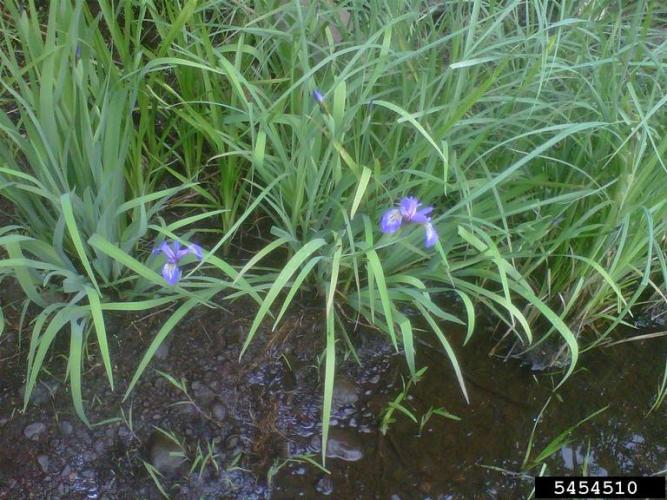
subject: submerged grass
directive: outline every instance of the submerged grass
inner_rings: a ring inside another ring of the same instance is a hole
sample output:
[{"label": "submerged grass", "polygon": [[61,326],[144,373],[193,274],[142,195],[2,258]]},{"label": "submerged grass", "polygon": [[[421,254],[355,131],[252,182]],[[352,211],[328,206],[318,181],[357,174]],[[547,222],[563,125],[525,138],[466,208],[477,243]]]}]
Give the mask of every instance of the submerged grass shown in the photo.
[{"label": "submerged grass", "polygon": [[[3,20],[2,101],[11,111],[0,114],[1,193],[15,204],[25,229],[4,228],[1,241],[10,257],[0,264],[18,278],[29,299],[45,309],[35,323],[30,358],[30,388],[58,329],[71,323],[70,381],[78,387],[87,327],[93,324],[111,382],[111,373],[102,310],[154,307],[159,300],[185,299],[151,344],[130,383],[126,398],[163,340],[190,309],[229,288],[229,298],[250,294],[260,306],[243,345],[244,351],[268,317],[275,328],[301,291],[319,296],[325,320],[323,441],[326,445],[337,352],[352,347],[350,324],[362,321],[385,332],[395,348],[403,350],[413,380],[419,372],[415,338],[426,326],[442,345],[467,400],[464,381],[446,323],[466,324],[469,341],[481,306],[493,313],[511,335],[511,352],[524,351],[555,337],[567,348],[565,380],[572,374],[580,352],[601,343],[619,323],[630,323],[634,311],[666,301],[667,147],[665,97],[667,50],[660,1],[598,2],[483,1],[434,3],[423,1],[288,2],[272,0],[244,3],[186,1],[178,8],[168,2],[103,1],[97,18],[81,1],[51,8],[44,28],[31,1],[27,13],[11,1]],[[140,240],[151,230],[172,239],[181,228],[219,217],[223,236],[195,269],[199,276],[211,266],[223,272],[226,279],[189,276],[190,281],[165,294],[156,270],[138,260]],[[432,222],[440,237],[433,249],[422,248],[423,231],[413,224],[386,235],[377,227],[382,214],[409,194],[434,207]],[[260,216],[272,222],[263,247],[239,270],[216,257],[217,249],[228,251],[232,236],[255,225]],[[44,303],[37,289],[45,281],[73,295],[67,307]],[[169,223],[152,224],[166,198],[191,216]],[[110,294],[129,288],[134,302],[110,302]],[[288,254],[283,267],[264,264],[277,251]],[[461,318],[442,305],[455,297]],[[80,389],[74,403],[83,416]]]}]

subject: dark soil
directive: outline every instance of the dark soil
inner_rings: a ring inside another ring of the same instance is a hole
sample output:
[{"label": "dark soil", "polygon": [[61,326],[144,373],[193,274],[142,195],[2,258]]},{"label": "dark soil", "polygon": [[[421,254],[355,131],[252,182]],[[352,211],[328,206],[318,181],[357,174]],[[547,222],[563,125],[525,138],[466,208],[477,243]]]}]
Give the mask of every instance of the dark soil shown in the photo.
[{"label": "dark soil", "polygon": [[[515,498],[528,496],[535,468],[521,475],[521,466],[533,423],[561,375],[537,374],[517,361],[504,362],[486,355],[494,344],[491,332],[481,327],[465,350],[457,346],[472,404],[466,405],[447,359],[428,336],[419,344],[419,366],[430,366],[423,381],[411,390],[402,404],[420,419],[430,407],[441,407],[462,418],[461,422],[433,415],[422,428],[398,411],[386,436],[379,432],[379,421],[388,403],[401,392],[404,360],[379,333],[363,328],[348,332],[362,364],[340,350],[326,473],[311,462],[320,462],[322,376],[316,359],[323,353],[322,310],[301,305],[272,332],[267,322],[239,363],[239,351],[256,309],[247,303],[224,304],[225,309],[198,308],[176,327],[126,402],[121,400],[130,377],[169,311],[107,317],[117,389],[110,391],[94,342],[90,343],[84,389],[88,417],[94,425],[90,430],[75,416],[64,379],[64,357],[53,355],[25,413],[21,413],[28,328],[19,335],[17,323],[22,305],[6,286],[3,298],[7,327],[0,341],[0,498],[16,499],[29,498],[162,498],[146,463],[163,473],[156,476],[165,492],[174,498],[343,498]],[[666,355],[664,338],[643,345],[631,342],[584,356],[583,368],[554,398],[536,434],[533,458],[557,435],[597,409],[610,404],[609,409],[574,433],[571,442],[547,461],[551,473],[580,474],[589,443],[588,472],[594,474],[651,474],[667,469],[666,405],[647,417]],[[451,343],[461,346],[462,332],[449,330]],[[59,352],[66,352],[68,334],[63,332]]]}]

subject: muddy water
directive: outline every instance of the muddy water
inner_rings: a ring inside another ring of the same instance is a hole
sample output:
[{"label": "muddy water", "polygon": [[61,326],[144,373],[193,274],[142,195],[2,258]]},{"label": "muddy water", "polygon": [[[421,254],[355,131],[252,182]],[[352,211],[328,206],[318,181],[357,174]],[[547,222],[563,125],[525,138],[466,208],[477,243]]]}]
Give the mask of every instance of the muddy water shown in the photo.
[{"label": "muddy water", "polygon": [[[420,418],[431,406],[441,407],[460,417],[460,422],[433,415],[422,430],[407,417],[400,415],[385,436],[377,432],[357,435],[365,458],[354,463],[335,460],[328,461],[332,481],[324,480],[325,475],[309,467],[305,473],[300,465],[287,466],[277,477],[274,498],[315,497],[325,482],[333,498],[526,498],[532,490],[532,477],[541,468],[530,464],[551,440],[596,410],[608,406],[607,410],[572,432],[570,441],[546,461],[547,473],[555,475],[580,475],[586,470],[593,475],[632,475],[667,474],[667,404],[647,417],[667,354],[666,339],[647,343],[627,343],[583,355],[580,369],[571,381],[557,391],[552,390],[560,380],[558,375],[532,372],[531,366],[516,360],[505,361],[487,356],[492,344],[489,331],[478,332],[465,349],[457,348],[470,397],[470,405],[465,403],[449,365],[438,349],[422,348],[419,362],[429,367],[424,379],[411,391],[406,405]],[[541,410],[551,396],[551,401],[538,424],[527,468],[522,469],[531,430]],[[383,392],[392,398],[403,389],[400,381]]]},{"label": "muddy water", "polygon": [[[37,395],[25,414],[20,413],[25,353],[18,351],[17,306],[4,303],[8,327],[0,344],[0,498],[162,498],[144,464],[158,468],[163,489],[174,498],[450,498],[521,498],[529,495],[537,468],[521,471],[532,426],[548,398],[552,400],[537,427],[531,459],[564,430],[605,405],[608,409],[573,432],[570,443],[545,461],[550,473],[579,474],[584,463],[593,474],[651,474],[667,469],[666,405],[647,417],[667,354],[664,338],[644,343],[628,343],[582,355],[581,369],[563,388],[553,393],[560,376],[531,371],[540,363],[529,364],[487,356],[498,338],[482,327],[464,349],[462,331],[446,330],[463,367],[471,404],[464,401],[449,363],[431,337],[422,337],[417,364],[429,367],[422,381],[410,390],[402,404],[420,419],[430,407],[441,407],[462,419],[458,421],[434,415],[421,428],[399,412],[385,436],[379,430],[379,420],[389,403],[401,393],[404,361],[381,336],[367,329],[349,333],[362,365],[340,352],[326,468],[332,473],[327,475],[303,457],[320,458],[321,370],[314,361],[323,352],[321,309],[304,307],[290,315],[276,331],[261,330],[242,361],[238,361],[240,346],[252,320],[252,307],[241,303],[216,310],[200,308],[179,324],[127,402],[121,401],[128,380],[151,339],[169,313],[108,318],[117,391],[111,394],[93,350],[84,392],[91,421],[104,423],[88,429],[75,418],[63,378],[63,358],[54,355],[48,365],[52,376],[44,377]],[[186,395],[156,370],[167,373],[185,386]]]}]

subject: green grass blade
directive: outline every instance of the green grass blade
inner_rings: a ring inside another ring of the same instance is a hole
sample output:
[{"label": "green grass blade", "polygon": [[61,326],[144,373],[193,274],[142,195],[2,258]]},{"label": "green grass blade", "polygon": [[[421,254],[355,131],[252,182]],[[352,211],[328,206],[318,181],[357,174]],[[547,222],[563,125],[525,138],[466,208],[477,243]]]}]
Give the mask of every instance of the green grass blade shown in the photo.
[{"label": "green grass blade", "polygon": [[85,321],[81,320],[73,320],[69,323],[71,327],[69,361],[68,359],[70,386],[75,410],[80,419],[90,428],[90,423],[85,414],[82,397],[81,373],[82,367],[83,335],[83,331],[85,326]]},{"label": "green grass blade", "polygon": [[328,441],[329,423],[331,412],[335,374],[335,323],[334,296],[336,291],[342,253],[342,245],[338,240],[332,260],[331,275],[327,296],[326,307],[326,332],[325,370],[322,418],[322,463],[325,464],[326,458],[326,450]]},{"label": "green grass blade", "polygon": [[96,291],[86,286],[86,292],[88,297],[91,315],[93,320],[93,324],[96,332],[98,344],[107,375],[110,384],[111,390],[114,390],[113,376],[110,356],[107,338],[107,334],[105,326],[102,307],[99,296]]},{"label": "green grass blade", "polygon": [[364,166],[362,170],[361,178],[360,179],[353,199],[352,206],[350,210],[350,219],[353,219],[357,211],[365,193],[370,179],[372,174],[372,172],[369,168]]},{"label": "green grass blade", "polygon": [[91,282],[100,295],[99,287],[82,241],[73,212],[70,193],[66,193],[61,196],[60,201],[65,223],[76,251],[83,266]]},{"label": "green grass blade", "polygon": [[239,358],[242,357],[253,338],[258,328],[278,295],[290,278],[302,263],[311,255],[320,248],[326,244],[325,240],[318,238],[309,242],[296,252],[284,267],[277,278],[262,302],[244,342]]},{"label": "green grass blade", "polygon": [[396,336],[393,321],[391,300],[389,294],[386,284],[385,277],[379,258],[375,250],[371,250],[366,253],[369,267],[373,276],[373,279],[377,288],[383,310],[385,316],[389,334],[395,349],[398,350]]},{"label": "green grass blade", "polygon": [[441,329],[430,314],[421,304],[417,303],[416,306],[431,327],[446,352],[446,353],[449,358],[455,372],[457,379],[467,403],[470,403],[469,398],[463,377],[461,369],[455,354],[452,348]]}]

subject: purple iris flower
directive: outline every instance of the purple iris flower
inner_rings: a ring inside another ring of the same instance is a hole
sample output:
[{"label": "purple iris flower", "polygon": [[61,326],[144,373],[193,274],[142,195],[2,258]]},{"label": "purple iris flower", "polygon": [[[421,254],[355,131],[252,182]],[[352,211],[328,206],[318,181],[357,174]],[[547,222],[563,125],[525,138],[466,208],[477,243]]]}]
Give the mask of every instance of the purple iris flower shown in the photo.
[{"label": "purple iris flower", "polygon": [[431,217],[428,215],[433,211],[433,207],[420,208],[422,205],[418,198],[409,196],[401,199],[398,208],[392,208],[386,211],[383,215],[380,222],[380,228],[382,232],[390,234],[398,231],[403,224],[413,223],[422,225],[425,230],[425,237],[424,244],[426,248],[433,247],[438,240],[438,235],[431,222]]},{"label": "purple iris flower", "polygon": [[152,251],[153,255],[161,253],[165,256],[166,261],[162,269],[162,276],[169,285],[173,285],[177,284],[181,277],[182,273],[178,265],[179,261],[189,254],[194,254],[200,261],[203,257],[203,252],[200,246],[194,244],[190,244],[184,247],[177,241],[173,241],[170,246],[166,241]]},{"label": "purple iris flower", "polygon": [[404,197],[400,203],[400,212],[405,223],[406,222],[411,222],[420,224],[424,224],[430,221],[429,213],[433,211],[433,207],[428,207],[418,210],[418,208],[422,205],[416,197]]},{"label": "purple iris flower", "polygon": [[435,245],[439,238],[438,234],[433,226],[430,222],[424,223],[425,233],[425,239],[424,244],[426,248],[430,248]]},{"label": "purple iris flower", "polygon": [[312,91],[312,94],[311,94],[313,98],[318,104],[322,104],[324,100],[324,98],[320,91],[316,89]]},{"label": "purple iris flower", "polygon": [[401,226],[403,222],[403,218],[400,209],[396,208],[392,208],[384,213],[381,219],[380,223],[380,227],[382,232],[391,234],[397,231]]}]

